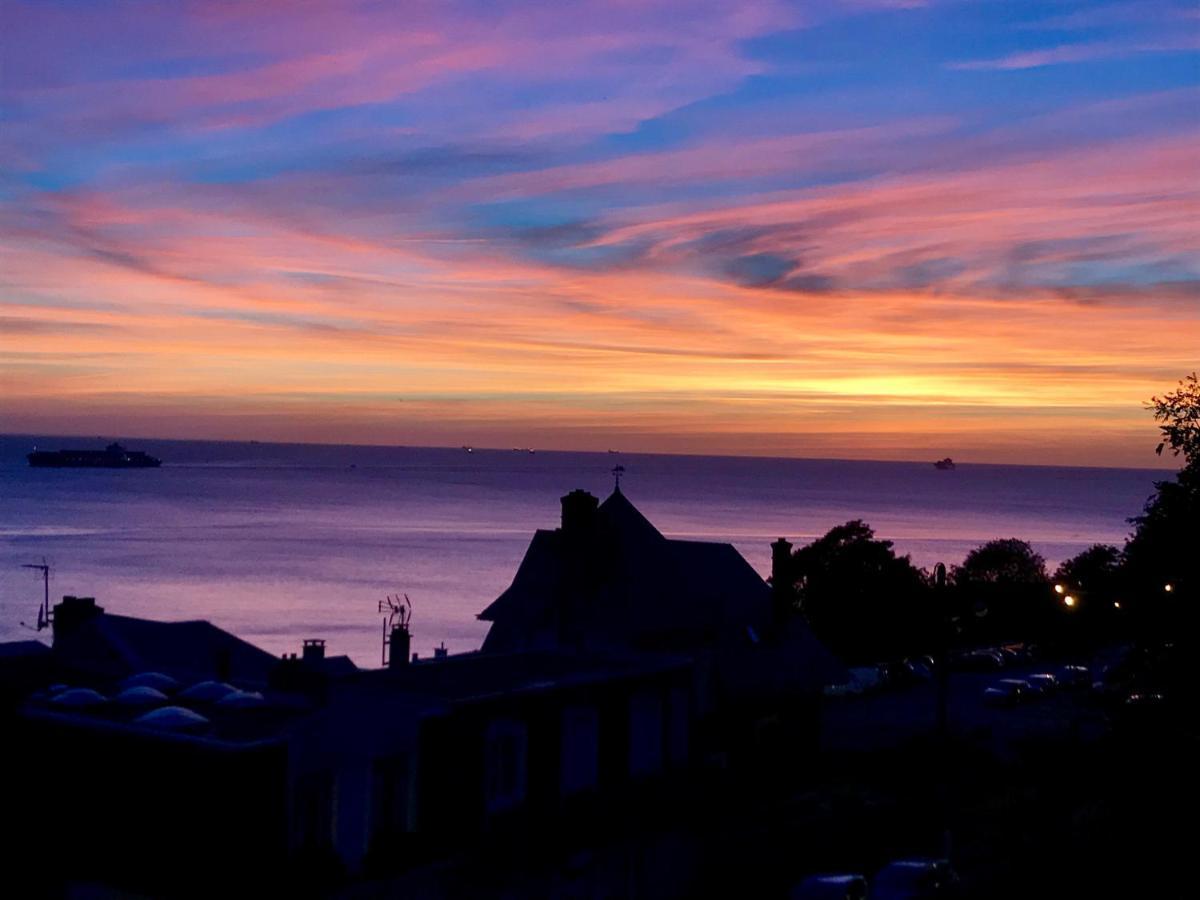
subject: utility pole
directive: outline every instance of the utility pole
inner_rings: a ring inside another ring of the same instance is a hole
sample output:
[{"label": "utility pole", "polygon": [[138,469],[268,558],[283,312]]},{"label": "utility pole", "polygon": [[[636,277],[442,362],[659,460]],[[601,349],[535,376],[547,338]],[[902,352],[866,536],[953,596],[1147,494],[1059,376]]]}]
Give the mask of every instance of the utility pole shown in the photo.
[{"label": "utility pole", "polygon": [[936,718],[939,748],[939,788],[942,823],[942,856],[949,860],[952,848],[950,817],[950,749],[948,719],[949,681],[949,645],[951,640],[953,624],[948,599],[946,566],[939,562],[935,568],[935,597],[936,613],[940,636],[936,669],[937,689],[937,705]]},{"label": "utility pole", "polygon": [[41,571],[44,589],[43,602],[38,610],[37,631],[43,630],[51,625],[52,617],[49,602],[49,593],[48,586],[50,567],[44,557],[41,564],[23,564],[22,567]]}]

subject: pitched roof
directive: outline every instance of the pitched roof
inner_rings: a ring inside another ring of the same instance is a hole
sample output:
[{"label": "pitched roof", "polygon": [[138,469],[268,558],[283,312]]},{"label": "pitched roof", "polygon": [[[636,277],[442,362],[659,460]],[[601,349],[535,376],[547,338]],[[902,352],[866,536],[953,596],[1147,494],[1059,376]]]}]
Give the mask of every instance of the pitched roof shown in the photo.
[{"label": "pitched roof", "polygon": [[620,491],[615,491],[597,510],[593,527],[578,535],[567,535],[562,529],[537,531],[511,584],[478,618],[493,622],[483,648],[487,653],[553,648],[574,643],[584,646],[687,652],[719,649],[732,663],[724,668],[746,683],[816,686],[839,677],[840,667],[799,618],[777,629],[769,586],[731,544],[669,539],[663,536]]},{"label": "pitched roof", "polygon": [[54,654],[65,664],[83,671],[116,676],[146,671],[165,672],[183,681],[217,677],[235,681],[263,683],[278,661],[273,655],[204,620],[162,622],[99,612],[68,633],[55,637]]},{"label": "pitched roof", "polygon": [[765,622],[770,616],[770,588],[731,544],[667,539],[621,492],[615,491],[597,510],[595,526],[582,546],[574,546],[563,530],[537,530],[509,588],[478,616],[481,620],[496,622],[509,617],[531,622],[546,618],[568,594],[588,594],[591,617],[601,620],[619,618],[622,630],[709,630]]},{"label": "pitched roof", "polygon": [[48,646],[36,640],[17,641],[0,643],[0,660],[21,660],[44,657],[51,651]]},{"label": "pitched roof", "polygon": [[343,689],[351,690],[355,688],[397,690],[454,703],[504,696],[537,693],[627,679],[633,680],[686,670],[687,659],[663,654],[595,654],[559,652],[486,653],[474,652],[417,662],[391,669],[363,670],[341,684]]}]

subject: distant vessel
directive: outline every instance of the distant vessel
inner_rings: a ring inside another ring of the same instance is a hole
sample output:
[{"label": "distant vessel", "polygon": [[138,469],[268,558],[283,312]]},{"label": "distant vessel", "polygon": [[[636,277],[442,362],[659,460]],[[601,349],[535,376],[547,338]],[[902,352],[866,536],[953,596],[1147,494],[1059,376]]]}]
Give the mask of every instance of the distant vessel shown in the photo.
[{"label": "distant vessel", "polygon": [[129,451],[118,443],[111,443],[103,450],[74,450],[42,451],[35,450],[27,455],[28,464],[33,467],[80,468],[140,468],[159,467],[162,461],[141,451]]},{"label": "distant vessel", "polygon": [[940,470],[952,470],[956,468],[955,464],[949,456],[933,463],[934,467]]}]

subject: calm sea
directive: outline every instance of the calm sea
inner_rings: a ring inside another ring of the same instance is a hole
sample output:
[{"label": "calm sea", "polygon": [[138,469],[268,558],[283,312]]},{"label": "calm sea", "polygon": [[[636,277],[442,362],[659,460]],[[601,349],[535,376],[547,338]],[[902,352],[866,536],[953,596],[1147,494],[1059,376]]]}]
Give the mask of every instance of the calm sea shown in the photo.
[{"label": "calm sea", "polygon": [[1052,565],[1094,542],[1120,543],[1128,532],[1126,518],[1139,512],[1161,471],[1148,470],[960,465],[955,471],[937,471],[928,463],[796,460],[609,454],[130,440],[126,444],[164,459],[160,470],[31,470],[23,456],[32,449],[101,447],[96,439],[0,436],[0,641],[30,637],[41,592],[40,576],[20,566],[46,558],[52,566],[51,595],[93,595],[111,612],[166,619],[206,618],[275,653],[298,651],[302,637],[325,637],[331,653],[346,652],[362,666],[379,662],[381,621],[376,605],[389,593],[408,593],[415,607],[413,648],[425,656],[441,642],[454,651],[477,648],[487,628],[474,616],[509,584],[534,529],[558,525],[560,495],[578,486],[604,497],[611,490],[613,465],[625,466],[623,491],[666,535],[732,542],[761,573],[769,573],[769,542],[780,535],[801,543],[850,518],[862,518],[920,565],[959,562],[970,548],[990,538],[1015,536],[1030,540]]}]

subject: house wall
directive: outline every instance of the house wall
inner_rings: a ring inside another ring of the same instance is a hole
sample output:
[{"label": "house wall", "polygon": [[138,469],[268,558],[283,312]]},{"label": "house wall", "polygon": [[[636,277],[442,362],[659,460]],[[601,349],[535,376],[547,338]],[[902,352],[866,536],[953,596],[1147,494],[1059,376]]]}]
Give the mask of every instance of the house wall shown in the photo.
[{"label": "house wall", "polygon": [[25,838],[11,842],[26,868],[50,879],[84,878],[147,892],[184,891],[228,893],[264,887],[286,858],[285,753],[280,745],[265,745],[239,750],[77,722],[23,718],[11,738],[15,766],[36,779],[36,789],[17,794],[9,810]]},{"label": "house wall", "polygon": [[[561,824],[586,814],[594,814],[600,801],[621,809],[645,778],[653,780],[689,764],[689,677],[686,669],[677,673],[532,694],[502,696],[460,704],[446,719],[429,722],[423,734],[420,753],[427,765],[418,787],[418,830],[461,842],[465,833],[490,842],[508,840],[551,823]],[[493,794],[497,752],[506,736],[522,751],[520,802]],[[585,762],[565,758],[568,752],[584,757]]]}]

